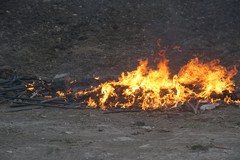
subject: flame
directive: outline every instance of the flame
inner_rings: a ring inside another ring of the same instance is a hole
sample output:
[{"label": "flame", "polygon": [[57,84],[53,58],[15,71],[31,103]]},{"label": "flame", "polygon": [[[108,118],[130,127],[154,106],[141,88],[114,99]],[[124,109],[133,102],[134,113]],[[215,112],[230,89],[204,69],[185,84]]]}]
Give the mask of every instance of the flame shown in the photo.
[{"label": "flame", "polygon": [[34,89],[34,84],[36,83],[32,82],[34,83],[29,83],[25,85],[26,89],[29,91],[34,91],[35,87]]},{"label": "flame", "polygon": [[[134,70],[130,72],[123,72],[118,80],[105,82],[95,87],[92,87],[88,90],[84,90],[76,91],[77,80],[74,80],[69,82],[68,88],[64,89],[64,91],[58,90],[57,92],[51,89],[55,87],[53,83],[40,80],[26,85],[26,89],[35,96],[41,96],[47,98],[53,98],[56,96],[71,98],[86,104],[90,107],[98,108],[98,107],[104,110],[112,107],[125,108],[139,108],[144,110],[155,109],[163,109],[167,110],[173,108],[177,108],[192,101],[200,102],[215,103],[222,100],[226,103],[231,103],[240,104],[240,100],[232,99],[231,95],[224,96],[224,92],[233,93],[235,85],[232,79],[238,72],[235,65],[232,69],[228,69],[220,64],[220,60],[215,60],[205,63],[201,62],[198,58],[191,59],[188,63],[181,68],[178,74],[173,75],[172,76],[168,65],[169,61],[165,56],[166,50],[160,50],[158,53],[159,56],[153,60],[158,62],[156,69],[150,68],[148,65],[148,59],[139,61],[138,67]],[[100,76],[93,79],[99,80]]]},{"label": "flame", "polygon": [[61,91],[60,91],[55,92],[61,97],[65,97],[65,93]]},{"label": "flame", "polygon": [[[213,103],[219,99],[210,98],[212,94],[222,94],[226,90],[230,92],[234,91],[234,83],[231,79],[238,73],[235,65],[233,69],[229,70],[219,64],[219,60],[214,60],[207,63],[203,63],[197,58],[190,60],[189,63],[181,68],[178,74],[171,76],[168,65],[169,60],[164,57],[158,64],[156,69],[152,69],[148,67],[148,60],[140,61],[137,69],[131,72],[123,73],[121,75],[117,81],[106,82],[89,91],[79,92],[78,95],[90,93],[97,93],[94,98],[90,97],[88,101],[88,106],[96,107],[99,106],[102,110],[111,107],[116,107],[127,108],[137,106],[144,110],[151,109],[167,109],[175,107],[194,98],[199,101],[203,101],[206,100]],[[230,102],[231,98],[224,101]]]},{"label": "flame", "polygon": [[91,107],[97,108],[97,105],[94,100],[90,97],[89,96],[88,102],[88,106],[93,106]]},{"label": "flame", "polygon": [[44,98],[49,99],[53,98],[53,96],[49,95],[48,96],[44,96]]}]

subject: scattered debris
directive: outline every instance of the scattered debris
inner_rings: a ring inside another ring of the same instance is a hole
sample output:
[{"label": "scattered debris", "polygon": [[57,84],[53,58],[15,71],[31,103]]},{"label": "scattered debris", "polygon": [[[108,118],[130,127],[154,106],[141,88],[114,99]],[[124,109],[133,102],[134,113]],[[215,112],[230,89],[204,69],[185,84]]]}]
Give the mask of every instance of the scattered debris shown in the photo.
[{"label": "scattered debris", "polygon": [[[72,109],[93,109],[86,107],[88,106],[79,103],[74,100],[74,97],[68,96],[61,96],[61,94],[56,91],[59,90],[66,90],[66,86],[64,80],[55,81],[39,78],[32,76],[22,76],[14,75],[8,79],[1,79],[0,82],[1,88],[0,92],[1,102],[5,102],[10,101],[9,105],[11,109],[6,110],[6,112],[14,112],[25,111],[34,109],[47,108]],[[59,75],[56,75],[54,79],[68,76],[68,74],[63,74]],[[71,85],[75,85],[75,83],[71,83]],[[69,86],[72,87],[74,86]]]},{"label": "scattered debris", "polygon": [[[69,78],[69,73],[64,73],[62,74],[58,74],[52,79],[42,78],[38,78],[35,76],[19,76],[15,74],[8,79],[0,79],[0,93],[1,103],[9,101],[11,109],[6,110],[6,112],[14,112],[25,111],[34,109],[47,108],[72,109],[89,109],[102,108],[99,106],[93,107],[89,107],[89,101],[92,97],[96,97],[95,92],[88,91],[89,86],[84,86],[73,79],[72,82]],[[180,115],[177,113],[173,113],[169,112],[179,110],[188,111],[189,109],[193,110],[196,115],[200,109],[200,111],[210,110],[215,108],[221,104],[219,103],[211,103],[205,100],[200,100],[192,98],[190,101],[184,102],[178,101],[175,106],[171,108],[167,106],[161,109],[153,109],[154,111],[158,110],[161,111],[168,110],[168,112],[163,112],[163,114],[167,114],[167,116],[176,115]],[[106,114],[116,113],[135,112],[141,112],[143,111],[136,102],[132,107],[123,108],[119,107],[114,107],[106,108],[103,113]],[[219,98],[223,100],[224,98],[229,97],[236,100],[240,100],[239,94],[231,93],[225,91],[222,95],[218,95],[214,94],[215,98]],[[141,126],[145,126],[144,122],[137,122],[133,125]],[[119,86],[118,90],[120,95],[123,86]],[[109,100],[117,101],[114,98]],[[125,100],[120,97],[119,100]]]},{"label": "scattered debris", "polygon": [[220,105],[220,103],[214,103],[212,104],[206,104],[201,106],[200,109],[202,111],[215,109],[216,107]]}]

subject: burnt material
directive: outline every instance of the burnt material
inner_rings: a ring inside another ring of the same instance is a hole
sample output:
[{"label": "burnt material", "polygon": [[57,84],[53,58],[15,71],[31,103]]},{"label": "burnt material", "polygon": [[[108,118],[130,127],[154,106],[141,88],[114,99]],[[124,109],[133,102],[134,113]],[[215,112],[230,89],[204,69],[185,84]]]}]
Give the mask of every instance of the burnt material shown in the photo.
[{"label": "burnt material", "polygon": [[[8,101],[10,109],[6,112],[14,112],[30,110],[35,109],[46,108],[69,109],[95,109],[87,107],[87,102],[90,97],[95,99],[99,98],[98,95],[100,95],[101,89],[102,88],[98,88],[95,92],[90,92],[86,89],[86,94],[77,94],[79,91],[84,93],[83,87],[80,82],[73,81],[64,79],[45,79],[39,78],[32,76],[21,76],[15,75],[8,79],[0,79],[0,97],[2,103]],[[163,109],[172,108],[167,110],[188,111],[194,111],[194,113],[198,113],[199,107],[205,103],[200,100],[196,99],[192,99],[187,102],[183,103],[179,102],[176,107],[163,107]],[[230,98],[235,101],[240,100],[240,91],[230,93],[230,92],[226,90],[221,94],[212,93],[210,98],[215,99],[219,99],[223,102],[225,98]],[[138,106],[140,102],[136,101],[133,105],[127,109],[122,109],[121,106],[117,106],[108,110],[106,113],[137,112],[141,111]],[[127,100],[121,97],[122,91],[128,86],[124,86],[118,85],[116,91],[117,97],[113,97],[108,100],[109,106],[114,101],[118,101],[121,103]],[[167,94],[167,90],[161,90],[160,94],[164,97],[164,93]],[[137,95],[141,97],[141,89],[140,89]]]}]

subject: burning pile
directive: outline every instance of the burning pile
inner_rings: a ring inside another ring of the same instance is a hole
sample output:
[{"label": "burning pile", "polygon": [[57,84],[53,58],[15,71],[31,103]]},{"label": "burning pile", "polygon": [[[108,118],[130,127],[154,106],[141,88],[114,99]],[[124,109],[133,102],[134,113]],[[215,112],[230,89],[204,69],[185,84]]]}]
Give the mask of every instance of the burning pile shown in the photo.
[{"label": "burning pile", "polygon": [[[118,81],[114,81],[106,82],[89,91],[81,91],[76,94],[79,95],[91,93],[96,93],[95,97],[90,97],[88,101],[88,106],[99,107],[102,109],[106,109],[109,107],[119,107],[124,108],[135,107],[139,107],[144,110],[149,109],[168,109],[176,107],[180,104],[183,104],[192,100],[201,101],[208,101],[212,103],[219,101],[222,94],[227,91],[231,94],[234,90],[234,83],[232,79],[237,73],[236,67],[230,70],[228,70],[224,67],[220,65],[218,59],[207,63],[200,62],[198,58],[193,59],[186,65],[182,67],[179,73],[171,78],[168,66],[168,60],[164,58],[158,65],[156,71],[148,67],[148,60],[141,61],[137,69],[131,72],[123,73],[122,74]],[[227,94],[224,98],[225,102],[230,102],[233,100]]]},{"label": "burning pile", "polygon": [[[240,95],[235,90],[235,85],[233,78],[238,72],[235,65],[230,70],[221,65],[219,60],[215,60],[204,63],[197,58],[191,59],[187,64],[183,66],[177,74],[171,75],[168,63],[169,61],[165,55],[168,49],[162,49],[157,53],[159,54],[157,67],[153,69],[148,66],[148,59],[140,61],[137,69],[130,72],[122,73],[118,80],[106,81],[102,83],[97,83],[95,86],[88,89],[75,80],[71,81],[70,79],[56,80],[57,79],[68,76],[65,74],[59,75],[53,79],[49,80],[38,78],[27,78],[15,76],[11,79],[0,82],[2,88],[4,89],[0,91],[0,96],[12,100],[12,104],[11,107],[38,105],[46,107],[69,108],[77,108],[80,104],[86,108],[99,108],[104,110],[112,108],[118,108],[132,110],[138,109],[143,110],[153,110],[158,109],[162,110],[179,109],[186,107],[193,109],[196,114],[198,109],[207,105],[211,107],[217,106],[221,103],[226,104],[240,104]],[[8,91],[16,91],[15,96],[9,96]],[[160,41],[157,44],[161,48]]]},{"label": "burning pile", "polygon": [[193,106],[200,103],[215,103],[221,101],[228,103],[239,103],[238,98],[233,95],[235,85],[232,79],[237,73],[237,70],[235,66],[229,70],[219,64],[219,60],[215,60],[205,63],[201,62],[198,58],[193,59],[187,64],[181,68],[178,74],[171,76],[168,65],[169,60],[163,56],[157,66],[157,69],[152,69],[148,67],[148,60],[140,61],[139,65],[136,70],[122,74],[118,81],[110,81],[102,83],[97,86],[87,90],[75,90],[74,85],[78,83],[72,80],[67,89],[55,91],[55,94],[45,95],[41,94],[44,88],[35,87],[35,83],[31,83],[25,86],[31,94],[36,94],[47,97],[53,97],[57,96],[64,97],[67,102],[70,96],[72,100],[87,104],[88,107],[100,108],[104,110],[110,108],[125,108],[134,109],[139,108],[143,110],[162,109],[167,110],[180,107],[183,105],[189,104]]}]

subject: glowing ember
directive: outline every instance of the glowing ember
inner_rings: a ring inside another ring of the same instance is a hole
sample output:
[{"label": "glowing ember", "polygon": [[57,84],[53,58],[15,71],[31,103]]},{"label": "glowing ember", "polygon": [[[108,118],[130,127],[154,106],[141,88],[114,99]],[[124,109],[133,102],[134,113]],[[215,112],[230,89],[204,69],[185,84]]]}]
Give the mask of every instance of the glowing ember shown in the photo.
[{"label": "glowing ember", "polygon": [[36,83],[32,82],[34,83],[30,83],[26,85],[25,86],[28,91],[34,91],[34,84]]},{"label": "glowing ember", "polygon": [[56,93],[61,97],[65,97],[65,93],[64,93],[61,91],[57,91]]}]

